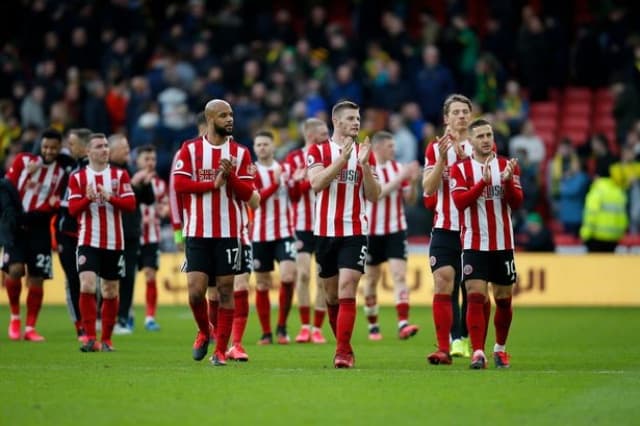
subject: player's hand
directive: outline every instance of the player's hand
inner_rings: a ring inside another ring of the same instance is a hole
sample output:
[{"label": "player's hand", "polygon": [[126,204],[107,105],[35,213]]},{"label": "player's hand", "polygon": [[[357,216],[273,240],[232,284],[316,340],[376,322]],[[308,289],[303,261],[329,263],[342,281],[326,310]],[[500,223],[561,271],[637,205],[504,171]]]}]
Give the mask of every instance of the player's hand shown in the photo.
[{"label": "player's hand", "polygon": [[40,158],[37,159],[29,162],[26,166],[27,171],[29,175],[30,175],[37,171],[42,165],[43,164]]},{"label": "player's hand", "polygon": [[224,158],[220,160],[219,170],[220,172],[219,173],[226,179],[232,171],[233,167],[231,160]]},{"label": "player's hand", "polygon": [[453,141],[450,134],[447,131],[442,138],[438,139],[438,146],[439,156],[438,161],[446,163],[447,159],[447,154],[448,150],[452,147]]},{"label": "player's hand", "polygon": [[408,180],[412,182],[416,181],[421,174],[421,170],[418,161],[413,161],[403,166],[402,173],[401,171],[402,180]]},{"label": "player's hand", "polygon": [[505,167],[505,168],[501,174],[501,180],[503,181],[507,181],[513,178],[513,174],[517,165],[517,159],[513,158],[511,158],[507,163]]},{"label": "player's hand", "polygon": [[154,171],[148,171],[144,179],[144,183],[147,184],[151,183],[152,179],[156,176],[156,172]]},{"label": "player's hand", "polygon": [[483,179],[486,183],[490,183],[491,181],[492,175],[491,170],[491,166],[490,164],[493,159],[493,156],[489,156],[491,157],[487,158],[484,164],[483,171]]},{"label": "player's hand", "polygon": [[371,149],[371,145],[368,135],[360,145],[359,143],[360,147],[358,154],[358,161],[361,166],[369,165],[369,161]]},{"label": "player's hand", "polygon": [[281,183],[281,179],[283,178],[284,172],[283,168],[276,165],[276,166],[273,170],[273,179],[274,183]]},{"label": "player's hand", "polygon": [[98,185],[98,194],[102,201],[107,202],[111,199],[112,195],[104,186],[100,185]]},{"label": "player's hand", "polygon": [[48,200],[48,204],[52,207],[56,207],[54,206],[60,201],[60,197],[56,195],[51,195]]},{"label": "player's hand", "polygon": [[88,185],[86,191],[86,197],[93,202],[94,202],[98,199],[97,194],[93,186],[94,185]]},{"label": "player's hand", "polygon": [[214,183],[214,187],[215,189],[219,189],[226,184],[226,177],[221,169],[220,168],[218,172],[216,175]]},{"label": "player's hand", "polygon": [[133,186],[137,186],[144,182],[146,182],[148,173],[146,170],[140,170],[135,173],[131,179],[131,185]]},{"label": "player's hand", "polygon": [[348,137],[344,139],[344,145],[342,146],[341,153],[341,159],[345,161],[347,163],[353,150],[354,142],[353,138]]},{"label": "player's hand", "polygon": [[456,154],[458,158],[462,160],[467,158],[468,156],[465,152],[460,143],[453,143],[453,146]]}]

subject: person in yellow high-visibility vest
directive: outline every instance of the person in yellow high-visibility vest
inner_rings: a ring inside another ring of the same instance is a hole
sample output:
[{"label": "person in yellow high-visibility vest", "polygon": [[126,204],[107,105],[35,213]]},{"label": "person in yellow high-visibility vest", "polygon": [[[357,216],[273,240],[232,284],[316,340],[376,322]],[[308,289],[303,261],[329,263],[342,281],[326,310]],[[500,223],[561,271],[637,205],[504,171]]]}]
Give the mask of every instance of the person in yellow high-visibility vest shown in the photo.
[{"label": "person in yellow high-visibility vest", "polygon": [[628,217],[626,209],[627,197],[623,189],[609,176],[602,176],[595,179],[587,193],[580,236],[586,245],[589,252],[613,252],[627,230],[628,224]]}]

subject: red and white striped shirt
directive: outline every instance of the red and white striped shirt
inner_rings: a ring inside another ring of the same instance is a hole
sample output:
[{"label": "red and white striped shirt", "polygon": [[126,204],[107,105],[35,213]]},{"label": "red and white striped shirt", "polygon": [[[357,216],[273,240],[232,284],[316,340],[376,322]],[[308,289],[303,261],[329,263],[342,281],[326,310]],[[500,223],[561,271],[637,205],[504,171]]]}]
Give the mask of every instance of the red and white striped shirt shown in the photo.
[{"label": "red and white striped shirt", "polygon": [[[463,158],[458,156],[452,147],[447,152],[447,158],[446,165],[442,173],[442,181],[436,193],[436,200],[433,223],[433,228],[446,229],[444,230],[458,231],[461,229],[462,219],[451,198],[449,180],[451,166]],[[427,146],[425,153],[425,171],[434,168],[440,156],[439,151],[439,143],[434,141]],[[461,147],[467,156],[470,156],[472,152],[472,145],[467,141],[461,141]]]},{"label": "red and white striped shirt", "polygon": [[[411,190],[409,182],[405,180],[402,182],[401,187],[392,191],[385,197],[374,203],[367,201],[367,214],[370,225],[370,230],[369,235],[387,235],[406,230],[407,226],[404,208],[403,195],[403,191]],[[381,186],[395,180],[402,170],[402,165],[393,160],[377,165],[376,170]]]},{"label": "red and white striped shirt", "polygon": [[[514,249],[513,225],[511,219],[511,210],[507,185],[511,185],[513,189],[522,199],[522,190],[519,177],[519,170],[517,166],[511,181],[507,184],[501,180],[501,174],[509,161],[503,157],[496,157],[489,163],[491,170],[491,182],[486,184],[479,197],[467,208],[462,211],[464,219],[461,234],[463,249],[486,251]],[[456,164],[451,169],[450,182],[451,192],[468,191],[477,183],[483,180],[483,174],[484,164],[477,161],[471,157]]]},{"label": "red and white striped shirt", "polygon": [[[255,186],[261,195],[260,207],[256,208],[252,234],[253,241],[258,242],[272,241],[294,236],[292,221],[292,205],[289,197],[288,184],[292,169],[288,163],[282,164],[274,161],[269,167],[256,162]],[[280,173],[279,181],[275,181],[274,176],[276,172]]]},{"label": "red and white striped shirt", "polygon": [[140,240],[140,244],[142,245],[154,243],[158,243],[160,239],[160,224],[161,220],[159,215],[158,206],[167,201],[167,184],[160,178],[156,176],[151,180],[151,184],[155,197],[155,201],[152,205],[140,204],[141,215],[142,219],[142,231]]},{"label": "red and white striped shirt", "polygon": [[[124,244],[121,211],[109,202],[101,201],[92,201],[88,208],[83,210],[78,217],[79,230],[78,241],[78,246],[88,246],[102,249],[115,250],[124,250]],[[88,186],[92,186],[97,193],[99,186],[108,188],[113,195],[122,198],[135,196],[130,183],[129,175],[124,169],[107,166],[102,172],[96,172],[88,166],[71,175],[69,179],[69,201],[85,197]]]},{"label": "red and white striped shirt", "polygon": [[[294,229],[297,231],[313,231],[314,220],[313,217],[316,194],[311,188],[309,180],[305,179],[297,183],[299,192],[299,199],[293,203],[293,217]],[[286,161],[291,167],[293,171],[306,168],[306,164],[307,148],[305,147],[291,152],[287,157]]]},{"label": "red and white striped shirt", "polygon": [[[28,153],[19,153],[15,158],[6,176],[18,190],[22,203],[23,208],[25,212],[43,212],[50,213],[55,211],[57,207],[49,204],[50,197],[56,195],[61,197],[61,184],[65,171],[55,160],[49,164],[43,164],[40,156]],[[40,163],[40,165],[31,175],[28,170],[27,165],[33,162]]]},{"label": "red and white striped shirt", "polygon": [[[182,201],[185,212],[183,233],[185,237],[212,238],[238,238],[241,234],[241,216],[240,201],[236,199],[229,185],[225,183],[220,189],[203,193],[187,193],[182,195]],[[253,181],[252,177],[248,170],[251,163],[250,155],[247,149],[230,139],[221,145],[215,146],[208,142],[204,136],[184,142],[180,150],[172,174],[186,176],[196,182],[214,181],[222,159],[230,159],[234,165],[236,176],[240,179]]]},{"label": "red and white striped shirt", "polygon": [[[316,194],[314,234],[318,236],[329,237],[339,237],[368,234],[368,223],[366,213],[366,207],[363,182],[363,172],[357,158],[360,146],[356,143],[347,163],[341,170],[333,181],[325,188]],[[332,163],[339,160],[341,152],[341,146],[330,140],[310,147],[307,156],[307,163],[309,168],[319,165],[327,167]],[[370,155],[369,163],[375,177],[376,162],[374,155]]]},{"label": "red and white striped shirt", "polygon": [[[184,224],[184,218],[186,215],[186,211],[183,206],[182,195],[176,193],[174,181],[174,174],[172,173],[169,178],[168,195],[171,221],[174,231],[182,229]],[[177,151],[174,155],[171,166],[171,170],[175,170],[175,165],[179,158],[180,151]]]}]

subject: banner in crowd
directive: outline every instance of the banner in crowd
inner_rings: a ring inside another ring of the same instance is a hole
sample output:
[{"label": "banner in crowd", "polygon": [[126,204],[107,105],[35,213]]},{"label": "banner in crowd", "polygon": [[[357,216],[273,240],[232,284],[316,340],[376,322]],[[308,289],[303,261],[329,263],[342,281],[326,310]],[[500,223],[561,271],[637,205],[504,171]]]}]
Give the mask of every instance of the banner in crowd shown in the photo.
[{"label": "banner in crowd", "polygon": [[[516,253],[516,262],[518,282],[515,288],[514,304],[524,306],[640,306],[640,286],[637,281],[640,274],[640,258],[636,255],[572,255]],[[187,305],[186,274],[179,272],[183,261],[183,254],[162,254],[157,278],[159,303],[164,304]],[[426,254],[411,254],[408,260],[407,284],[411,290],[411,304],[416,305],[431,305],[433,290],[433,281]],[[65,303],[66,294],[64,274],[54,254],[54,279],[45,282],[45,303],[60,304]],[[394,296],[391,278],[386,269],[378,288],[378,299],[381,304],[394,305]],[[135,304],[144,304],[144,277],[140,273],[136,282]],[[5,291],[0,291],[0,303],[6,306],[7,296]],[[274,292],[271,299],[277,302],[277,296]],[[313,295],[315,286],[313,278],[311,283]],[[274,283],[278,283],[279,279],[274,279]],[[362,295],[362,284],[359,291]],[[316,274],[312,270],[312,277]]]}]

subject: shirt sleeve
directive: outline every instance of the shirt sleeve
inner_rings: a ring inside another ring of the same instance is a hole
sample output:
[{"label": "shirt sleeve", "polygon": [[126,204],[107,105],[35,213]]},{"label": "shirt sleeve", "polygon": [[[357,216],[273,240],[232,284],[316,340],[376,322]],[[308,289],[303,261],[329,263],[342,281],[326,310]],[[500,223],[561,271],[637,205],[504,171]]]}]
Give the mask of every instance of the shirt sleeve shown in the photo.
[{"label": "shirt sleeve", "polygon": [[322,157],[318,144],[313,144],[309,149],[307,153],[306,164],[307,162],[307,167],[309,168],[313,167],[317,165],[322,165]]},{"label": "shirt sleeve", "polygon": [[134,192],[130,182],[130,178],[127,171],[123,169],[121,173],[119,189],[118,196],[121,198],[127,197],[134,196]]},{"label": "shirt sleeve", "polygon": [[187,144],[183,144],[178,153],[172,171],[172,175],[182,175],[187,177],[192,178],[193,174],[193,167],[189,153]]},{"label": "shirt sleeve", "polygon": [[434,167],[436,163],[435,148],[435,142],[434,142],[429,143],[429,144],[425,150],[425,170],[428,170]]}]

